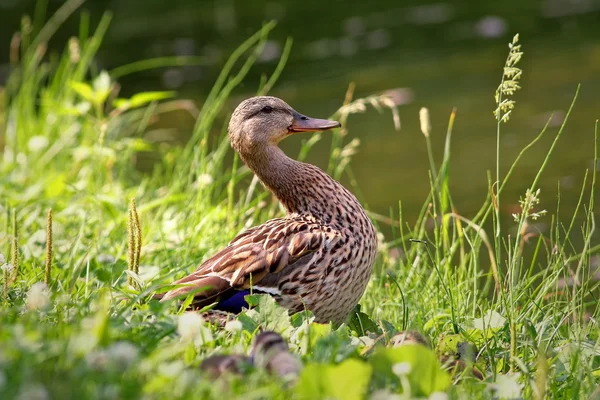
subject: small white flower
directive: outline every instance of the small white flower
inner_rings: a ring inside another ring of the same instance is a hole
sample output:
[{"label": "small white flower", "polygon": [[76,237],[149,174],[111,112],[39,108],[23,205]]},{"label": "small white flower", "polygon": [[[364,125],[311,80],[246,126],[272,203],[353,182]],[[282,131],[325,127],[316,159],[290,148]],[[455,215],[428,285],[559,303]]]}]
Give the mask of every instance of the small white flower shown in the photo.
[{"label": "small white flower", "polygon": [[400,362],[402,363],[397,363],[392,366],[392,371],[395,375],[400,376],[408,375],[411,371],[411,367],[410,363],[406,362]]},{"label": "small white flower", "polygon": [[243,327],[241,322],[238,320],[231,320],[226,323],[224,329],[229,332],[237,332],[241,331]]},{"label": "small white flower", "polygon": [[196,180],[193,185],[194,188],[202,188],[210,185],[213,181],[213,179],[211,175],[205,173],[198,176]]},{"label": "small white flower", "polygon": [[1,252],[0,254],[0,265],[2,265],[6,262],[5,257]]},{"label": "small white flower", "polygon": [[26,302],[28,310],[42,310],[47,308],[50,304],[50,296],[48,288],[46,284],[42,282],[38,282],[32,285],[28,293]]},{"label": "small white flower", "polygon": [[128,367],[137,360],[139,351],[137,347],[133,344],[129,342],[125,341],[120,341],[112,344],[107,350],[107,352],[111,360],[117,364],[120,367],[124,369]]},{"label": "small white flower", "polygon": [[4,263],[0,268],[3,271],[7,271],[5,272],[10,273],[12,272],[14,268],[12,264],[8,263]]},{"label": "small white flower", "polygon": [[28,147],[31,152],[37,152],[43,150],[48,147],[49,142],[47,137],[43,136],[32,136],[28,142]]},{"label": "small white flower", "polygon": [[184,342],[192,342],[199,346],[205,343],[213,341],[212,332],[204,324],[203,318],[197,312],[186,312],[179,316],[177,330],[179,334]]}]

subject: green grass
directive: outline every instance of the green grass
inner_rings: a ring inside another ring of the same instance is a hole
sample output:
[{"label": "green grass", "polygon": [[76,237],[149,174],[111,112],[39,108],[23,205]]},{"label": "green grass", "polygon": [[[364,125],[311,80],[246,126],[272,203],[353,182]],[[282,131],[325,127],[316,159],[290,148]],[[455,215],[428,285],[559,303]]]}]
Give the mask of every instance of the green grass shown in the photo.
[{"label": "green grass", "polygon": [[[0,187],[1,213],[0,251],[12,268],[3,268],[0,308],[0,398],[279,398],[340,398],[344,399],[429,397],[433,392],[446,392],[450,398],[490,398],[518,393],[525,398],[588,398],[599,391],[600,369],[598,283],[590,278],[597,272],[594,207],[595,170],[580,172],[586,176],[576,213],[565,220],[559,219],[560,195],[540,193],[557,198],[557,212],[540,216],[553,227],[548,235],[538,234],[530,224],[536,216],[537,179],[531,183],[514,226],[498,223],[499,196],[513,169],[503,176],[500,171],[518,161],[498,159],[498,171],[489,173],[489,196],[476,216],[455,215],[451,193],[449,167],[454,112],[450,117],[443,160],[438,168],[430,151],[431,191],[414,226],[404,223],[401,204],[395,217],[396,240],[381,243],[374,275],[356,313],[340,328],[313,324],[305,313],[290,317],[267,298],[258,298],[259,308],[239,315],[240,325],[224,330],[205,322],[203,328],[186,330],[179,305],[150,301],[150,297],[225,245],[238,231],[284,213],[239,160],[227,161],[231,150],[225,134],[231,94],[244,79],[274,25],[269,23],[234,51],[197,114],[193,105],[169,92],[144,92],[127,99],[118,99],[118,86],[111,74],[97,70],[94,58],[111,19],[109,13],[93,28],[84,12],[79,35],[70,40],[62,54],[46,54],[46,44],[57,27],[79,4],[71,0],[44,26],[24,18],[19,40],[13,40],[11,78],[2,90]],[[280,331],[306,366],[297,383],[286,383],[259,370],[216,383],[202,374],[198,364],[210,354],[246,353],[259,327]],[[478,347],[477,367],[484,373],[482,381],[465,374],[443,372],[433,352],[422,347],[387,348],[394,332],[414,328],[428,336],[439,353],[458,351],[451,341],[458,334]],[[151,141],[154,120],[172,110],[191,111],[197,120],[189,141],[183,146]],[[306,137],[300,157],[331,139],[329,171],[335,178],[352,171],[347,167],[357,142],[344,143],[344,131]],[[345,103],[333,117],[345,122],[348,115],[372,106],[394,108],[384,96]],[[150,174],[136,170],[136,153],[145,151],[157,152],[160,160]],[[162,59],[157,63],[138,63],[117,70],[121,75],[169,63]],[[256,91],[263,94],[275,83],[289,52],[271,75]],[[590,123],[590,155],[597,165],[598,127]],[[555,141],[537,175],[542,174],[553,153]],[[545,133],[545,128],[519,158]],[[555,135],[558,140],[568,119]],[[174,58],[177,66],[188,61]]]}]

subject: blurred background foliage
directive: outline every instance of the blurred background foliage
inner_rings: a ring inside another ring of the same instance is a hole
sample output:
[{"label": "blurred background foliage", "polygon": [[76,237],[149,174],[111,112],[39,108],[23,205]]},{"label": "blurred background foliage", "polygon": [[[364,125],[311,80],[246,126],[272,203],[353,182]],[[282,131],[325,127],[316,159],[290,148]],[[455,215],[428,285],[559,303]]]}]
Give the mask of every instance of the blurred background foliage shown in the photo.
[{"label": "blurred background foliage", "polygon": [[[192,57],[193,65],[146,70],[119,77],[121,97],[145,90],[174,90],[201,105],[231,51],[269,19],[278,21],[258,62],[227,105],[231,111],[242,98],[254,94],[263,74],[270,73],[281,55],[288,37],[293,38],[293,47],[285,70],[271,93],[284,99],[301,112],[323,118],[335,111],[344,98],[349,82],[356,83],[356,97],[392,90],[400,109],[402,130],[396,131],[388,114],[353,115],[348,140],[359,137],[361,144],[351,166],[362,199],[373,211],[387,216],[396,210],[400,198],[408,221],[415,218],[429,189],[427,153],[419,130],[418,111],[423,105],[431,109],[433,151],[441,157],[446,126],[452,107],[457,107],[452,163],[454,201],[459,213],[472,217],[487,194],[486,170],[494,170],[495,140],[494,100],[492,95],[499,81],[507,43],[514,33],[520,33],[524,51],[522,89],[515,99],[518,104],[501,142],[505,170],[523,146],[535,136],[552,114],[551,129],[558,129],[578,82],[583,87],[560,148],[541,181],[543,208],[554,209],[558,180],[562,196],[561,208],[567,216],[573,212],[586,169],[592,164],[593,123],[598,116],[598,91],[600,87],[600,2],[593,0],[509,0],[501,2],[459,1],[380,1],[358,2],[332,1],[175,1],[93,0],[84,3],[93,27],[108,9],[114,16],[97,58],[98,68],[108,70],[144,59],[175,56]],[[38,2],[38,11],[47,7],[46,15],[36,14],[36,0],[0,0],[0,86],[8,77],[10,36],[19,29],[24,12],[42,21],[54,12],[63,1],[45,0]],[[548,147],[550,134],[523,159],[511,184],[506,189],[504,214],[508,221]],[[149,126],[147,134],[159,141],[186,141],[195,120],[181,111],[163,114]],[[70,36],[77,31],[80,21],[77,13],[66,21],[49,43],[50,50],[62,51]],[[325,167],[330,149],[324,144],[311,151],[308,161]],[[152,152],[138,154],[138,167],[143,170],[155,163]],[[289,140],[282,146],[291,154],[297,154],[301,140]],[[355,183],[345,176],[345,184]]]}]

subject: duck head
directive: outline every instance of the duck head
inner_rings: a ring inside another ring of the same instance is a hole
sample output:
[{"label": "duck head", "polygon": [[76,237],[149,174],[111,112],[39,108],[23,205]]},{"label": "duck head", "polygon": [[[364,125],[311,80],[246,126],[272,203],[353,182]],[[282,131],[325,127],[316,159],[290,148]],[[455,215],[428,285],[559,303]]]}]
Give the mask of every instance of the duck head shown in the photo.
[{"label": "duck head", "polygon": [[285,102],[279,98],[268,96],[256,96],[243,101],[233,112],[229,125],[229,137],[233,148],[242,155],[250,154],[260,148],[270,145],[276,145],[283,139],[294,133],[321,131],[341,127],[340,123],[336,121],[310,118],[297,112]]}]

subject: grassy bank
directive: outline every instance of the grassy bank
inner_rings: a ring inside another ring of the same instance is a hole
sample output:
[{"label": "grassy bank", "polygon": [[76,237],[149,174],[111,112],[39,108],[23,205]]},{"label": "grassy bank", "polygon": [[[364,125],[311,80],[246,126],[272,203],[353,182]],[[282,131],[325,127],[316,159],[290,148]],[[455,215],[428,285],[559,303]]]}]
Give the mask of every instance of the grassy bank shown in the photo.
[{"label": "grassy bank", "polygon": [[[476,215],[457,215],[449,187],[453,177],[449,169],[454,111],[450,114],[443,161],[431,158],[431,190],[415,225],[404,224],[401,204],[390,222],[397,226],[397,240],[381,242],[376,271],[356,313],[341,327],[317,325],[305,313],[291,317],[266,298],[258,298],[259,308],[244,313],[224,330],[189,317],[178,305],[149,301],[152,295],[217,251],[242,229],[282,214],[282,210],[236,157],[233,163],[224,161],[231,150],[226,135],[227,116],[235,105],[228,100],[254,63],[274,25],[269,23],[240,46],[231,56],[204,102],[199,107],[168,92],[147,92],[121,99],[117,76],[168,63],[186,63],[194,60],[155,60],[109,71],[99,71],[93,59],[111,22],[109,13],[93,27],[85,14],[81,14],[81,29],[60,54],[48,54],[46,45],[62,21],[75,11],[78,2],[70,1],[48,23],[24,18],[21,32],[13,38],[10,79],[2,90],[0,190],[0,253],[4,255],[0,309],[0,399],[17,398],[291,398],[454,398],[590,398],[600,383],[599,317],[597,271],[594,211],[595,169],[580,172],[586,176],[576,214],[560,221],[560,195],[538,192],[536,184],[555,150],[569,116],[558,130],[545,129],[522,153],[523,157],[542,135],[555,135],[555,140],[529,189],[523,195],[513,225],[500,224],[499,211],[502,202],[513,203],[519,199],[503,199],[502,190],[517,160],[507,160],[497,153],[498,169],[489,173],[489,196]],[[305,365],[297,382],[285,382],[260,369],[216,383],[198,369],[202,360],[213,353],[246,353],[260,327],[280,332]],[[344,130],[330,134],[307,136],[298,158],[305,157],[313,146],[332,146],[328,172],[335,177],[351,172],[349,164],[358,142],[344,142]],[[518,88],[520,48],[516,40],[511,46],[497,96],[498,142],[513,107],[512,96]],[[190,139],[183,147],[164,141],[155,124],[164,113],[187,112],[197,121]],[[333,116],[345,123],[349,114],[387,107],[397,119],[394,103],[384,96],[353,100],[350,95]],[[389,342],[396,332],[415,328],[429,337],[436,351],[414,346],[391,348]],[[160,160],[151,173],[139,173],[135,160],[141,152],[157,152]],[[256,93],[267,93],[285,66],[285,55],[271,75],[265,78]],[[477,346],[476,365],[455,345],[456,336]],[[540,196],[557,197],[557,209],[545,213],[535,207]],[[598,131],[590,121],[589,151],[597,166]],[[457,357],[466,370],[444,370],[438,360]],[[533,222],[541,218],[553,227],[548,235],[538,233]],[[430,150],[427,112],[421,112],[425,146]],[[583,237],[583,248],[572,244],[574,234]],[[481,372],[481,380],[468,371],[474,366]]]}]

